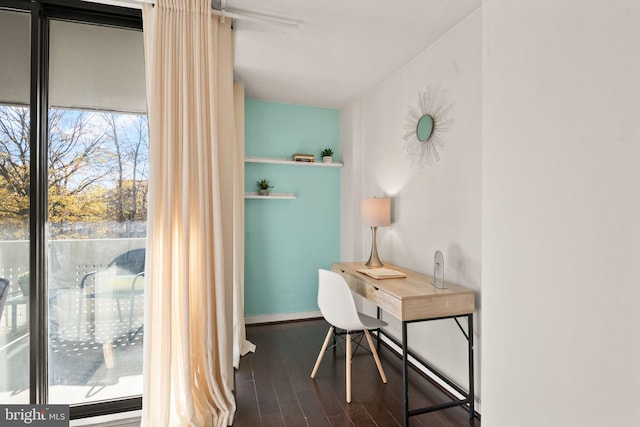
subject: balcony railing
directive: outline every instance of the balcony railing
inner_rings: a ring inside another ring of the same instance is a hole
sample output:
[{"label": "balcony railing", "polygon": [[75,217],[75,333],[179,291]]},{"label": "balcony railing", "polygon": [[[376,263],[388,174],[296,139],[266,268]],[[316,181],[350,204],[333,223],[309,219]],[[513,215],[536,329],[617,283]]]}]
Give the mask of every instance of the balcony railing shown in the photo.
[{"label": "balcony railing", "polygon": [[[49,343],[49,379],[51,403],[78,403],[124,397],[141,394],[143,323],[144,316],[143,277],[135,279],[135,275],[124,275],[114,272],[83,280],[88,273],[103,270],[116,255],[137,248],[143,248],[146,242],[144,238],[117,239],[54,240],[50,242],[48,279]],[[29,341],[28,314],[29,304],[28,285],[28,259],[29,243],[25,241],[1,241],[0,246],[0,276],[11,280],[10,293],[0,320],[0,403],[27,402],[29,397]],[[124,292],[130,282],[135,284],[130,293]]]}]

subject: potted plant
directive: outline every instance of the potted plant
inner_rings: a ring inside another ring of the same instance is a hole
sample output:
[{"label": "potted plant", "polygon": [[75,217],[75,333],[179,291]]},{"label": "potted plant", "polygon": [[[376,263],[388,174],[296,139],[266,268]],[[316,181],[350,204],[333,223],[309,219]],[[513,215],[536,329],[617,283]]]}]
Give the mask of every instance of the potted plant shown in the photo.
[{"label": "potted plant", "polygon": [[259,188],[259,195],[264,196],[268,196],[270,192],[270,189],[273,188],[269,180],[265,179],[263,179],[256,182]]},{"label": "potted plant", "polygon": [[321,155],[323,162],[327,163],[331,163],[332,161],[333,150],[331,148],[327,148],[323,150],[322,149]]}]

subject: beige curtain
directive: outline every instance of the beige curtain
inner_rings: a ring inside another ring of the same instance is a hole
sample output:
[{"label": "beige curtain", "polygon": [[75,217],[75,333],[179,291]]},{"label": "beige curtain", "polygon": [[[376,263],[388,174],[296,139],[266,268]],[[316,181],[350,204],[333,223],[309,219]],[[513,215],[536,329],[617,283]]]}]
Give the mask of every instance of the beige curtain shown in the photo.
[{"label": "beige curtain", "polygon": [[233,327],[234,333],[233,364],[235,368],[239,368],[240,357],[255,350],[255,345],[247,340],[244,316],[244,186],[244,105],[245,92],[243,84],[234,83],[234,101],[236,125],[236,143],[232,154],[233,158],[233,181],[232,185],[233,199],[233,282],[234,323]]},{"label": "beige curtain", "polygon": [[233,179],[221,179],[225,158],[235,145],[236,127],[234,115],[232,33],[229,20],[221,22],[212,14],[209,0],[157,0],[155,7],[145,4],[143,10],[150,145],[149,229],[147,245],[143,408],[142,425],[149,427],[176,426],[223,426],[232,424],[235,405],[233,394],[233,253],[224,251],[225,245],[233,245],[233,208],[225,209],[224,201],[234,198],[228,188]]}]

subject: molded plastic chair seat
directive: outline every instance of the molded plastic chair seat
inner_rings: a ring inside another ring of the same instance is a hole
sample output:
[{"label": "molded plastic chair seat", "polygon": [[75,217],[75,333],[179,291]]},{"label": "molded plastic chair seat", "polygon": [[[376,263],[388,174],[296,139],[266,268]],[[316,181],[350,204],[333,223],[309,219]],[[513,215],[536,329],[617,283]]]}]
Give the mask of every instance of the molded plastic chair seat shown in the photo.
[{"label": "molded plastic chair seat", "polygon": [[364,329],[372,330],[373,329],[377,329],[389,325],[385,321],[369,316],[363,313],[358,312],[358,316],[362,324],[365,328]]},{"label": "molded plastic chair seat", "polygon": [[387,383],[387,380],[371,336],[369,330],[387,326],[386,322],[358,312],[356,308],[352,293],[343,277],[335,272],[319,269],[318,305],[323,316],[331,326],[327,334],[310,378],[315,378],[321,362],[336,328],[346,330],[346,402],[351,403],[351,371],[352,343],[351,336],[353,332],[364,332],[383,383]]}]

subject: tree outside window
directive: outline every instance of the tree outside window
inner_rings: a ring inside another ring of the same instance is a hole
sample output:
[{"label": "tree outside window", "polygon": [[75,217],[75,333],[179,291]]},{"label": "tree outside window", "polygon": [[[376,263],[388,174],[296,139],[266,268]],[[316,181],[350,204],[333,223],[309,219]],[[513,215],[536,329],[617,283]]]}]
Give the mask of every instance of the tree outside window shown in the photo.
[{"label": "tree outside window", "polygon": [[[54,109],[49,109],[48,157],[49,161],[48,217],[52,239],[90,238],[142,237],[146,236],[148,160],[147,120],[146,115]],[[28,107],[0,105],[0,200],[4,200],[0,206],[0,240],[27,240],[30,183],[29,132],[29,111]]]}]

